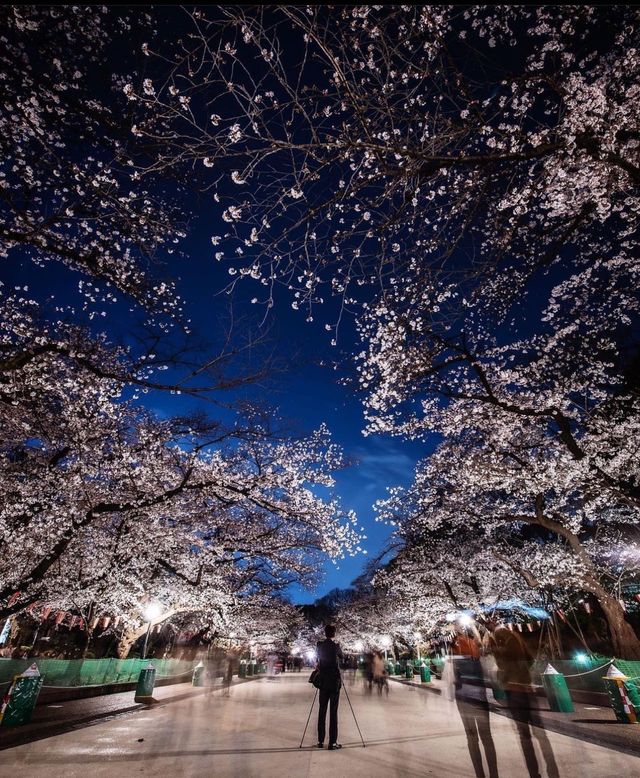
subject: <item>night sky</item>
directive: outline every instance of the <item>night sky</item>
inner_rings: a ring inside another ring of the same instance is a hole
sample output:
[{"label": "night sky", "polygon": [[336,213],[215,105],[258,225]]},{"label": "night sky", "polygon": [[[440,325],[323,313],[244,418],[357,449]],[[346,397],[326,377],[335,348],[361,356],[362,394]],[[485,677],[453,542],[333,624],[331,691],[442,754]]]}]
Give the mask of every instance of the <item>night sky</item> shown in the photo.
[{"label": "night sky", "polygon": [[[285,372],[275,374],[264,389],[257,389],[258,398],[278,409],[281,416],[295,432],[309,432],[324,422],[353,464],[336,475],[336,492],[344,507],[355,510],[368,538],[364,545],[368,554],[324,564],[324,579],[317,589],[311,591],[295,586],[290,592],[295,602],[307,602],[336,587],[347,587],[362,571],[363,565],[383,548],[390,534],[390,527],[375,521],[373,502],[386,496],[387,487],[410,484],[416,462],[427,453],[426,445],[379,436],[363,437],[364,420],[361,403],[354,386],[341,385],[340,378],[354,372],[346,352],[353,352],[357,336],[351,318],[344,321],[336,348],[330,345],[332,335],[323,328],[332,315],[331,301],[326,304],[326,319],[318,309],[313,322],[307,324],[305,311],[291,309],[291,299],[285,289],[281,291],[279,300],[265,324],[269,329],[270,347],[291,365]],[[227,265],[216,263],[209,236],[224,231],[224,225],[213,222],[204,204],[183,248],[186,257],[174,266],[180,279],[178,288],[185,300],[187,314],[192,320],[195,332],[206,336],[216,325],[217,318],[229,303],[229,297],[220,291],[228,282]],[[248,313],[258,325],[264,317],[264,308],[250,305],[250,301],[257,291],[255,283],[248,279],[237,284],[233,296],[234,311]],[[172,398],[156,397],[160,408]],[[338,371],[332,368],[336,361],[341,362]]]}]

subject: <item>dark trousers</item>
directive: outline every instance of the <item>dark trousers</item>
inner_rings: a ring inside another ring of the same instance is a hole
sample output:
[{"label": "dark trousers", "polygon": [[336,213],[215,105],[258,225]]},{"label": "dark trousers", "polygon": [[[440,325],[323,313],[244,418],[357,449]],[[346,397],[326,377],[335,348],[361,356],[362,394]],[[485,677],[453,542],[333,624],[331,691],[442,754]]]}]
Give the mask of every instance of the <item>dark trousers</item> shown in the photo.
[{"label": "dark trousers", "polygon": [[320,688],[319,693],[318,735],[318,742],[323,743],[325,739],[325,731],[327,706],[329,706],[330,719],[329,726],[329,744],[337,743],[338,731],[338,709],[340,689],[332,690],[328,691]]},{"label": "dark trousers", "polygon": [[467,702],[460,698],[456,699],[458,708],[465,731],[468,747],[476,778],[485,778],[480,745],[480,740],[484,748],[490,778],[498,778],[497,756],[490,729],[490,712],[487,704],[478,705]]},{"label": "dark trousers", "polygon": [[506,694],[508,707],[516,725],[524,758],[530,778],[540,778],[541,774],[532,741],[532,736],[537,739],[545,761],[549,778],[559,778],[559,772],[552,749],[542,722],[536,709],[531,708],[531,695],[507,690]]}]

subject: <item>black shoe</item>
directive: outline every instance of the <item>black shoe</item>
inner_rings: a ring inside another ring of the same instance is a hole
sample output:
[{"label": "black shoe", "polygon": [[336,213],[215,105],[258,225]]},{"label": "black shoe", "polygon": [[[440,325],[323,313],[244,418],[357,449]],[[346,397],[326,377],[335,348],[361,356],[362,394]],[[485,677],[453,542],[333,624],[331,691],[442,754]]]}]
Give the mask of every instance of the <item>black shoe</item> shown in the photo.
[{"label": "black shoe", "polygon": [[322,742],[318,742],[316,745],[316,747],[322,749],[324,747]]},{"label": "black shoe", "polygon": [[334,744],[329,744],[328,749],[329,750],[337,750],[342,748],[342,745],[337,743],[332,743]]}]

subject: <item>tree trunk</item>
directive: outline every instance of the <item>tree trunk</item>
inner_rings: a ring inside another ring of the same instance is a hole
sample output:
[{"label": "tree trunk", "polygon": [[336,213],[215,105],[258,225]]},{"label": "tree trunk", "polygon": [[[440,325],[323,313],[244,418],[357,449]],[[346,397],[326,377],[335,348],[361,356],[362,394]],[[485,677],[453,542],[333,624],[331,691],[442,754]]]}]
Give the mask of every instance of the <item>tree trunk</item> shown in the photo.
[{"label": "tree trunk", "polygon": [[585,550],[578,536],[560,523],[544,515],[544,501],[542,495],[537,495],[536,500],[536,519],[530,523],[536,523],[566,539],[572,550],[588,572],[584,576],[585,589],[593,594],[597,599],[606,619],[609,629],[613,652],[614,656],[624,659],[640,659],[640,640],[631,626],[625,619],[625,613],[621,603],[602,586],[598,578],[591,559]]},{"label": "tree trunk", "polygon": [[609,630],[614,656],[622,659],[635,660],[640,660],[640,640],[631,625],[626,621],[624,609],[618,600],[601,587],[597,586],[592,589],[598,589],[594,593],[606,619]]},{"label": "tree trunk", "polygon": [[118,659],[126,659],[129,655],[131,648],[138,638],[145,633],[147,627],[146,623],[143,628],[134,630],[125,629],[118,641]]}]

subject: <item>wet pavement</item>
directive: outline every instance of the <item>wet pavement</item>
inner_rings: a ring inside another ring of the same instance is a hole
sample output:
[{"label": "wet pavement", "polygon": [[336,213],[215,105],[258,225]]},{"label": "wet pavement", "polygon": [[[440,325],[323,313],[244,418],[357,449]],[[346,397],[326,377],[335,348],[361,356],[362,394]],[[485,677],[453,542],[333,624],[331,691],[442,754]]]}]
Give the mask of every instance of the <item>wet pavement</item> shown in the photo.
[{"label": "wet pavement", "polygon": [[[275,680],[259,679],[232,688],[229,698],[216,693],[207,696],[197,688],[167,697],[157,705],[117,715],[90,726],[3,750],[0,755],[0,777],[22,775],[32,777],[99,778],[146,775],[179,777],[252,778],[324,777],[339,778],[389,778],[393,776],[430,776],[448,778],[464,778],[475,775],[459,707],[442,696],[400,684],[391,684],[389,697],[367,696],[360,680],[346,686],[367,745],[363,750],[344,692],[340,704],[340,738],[345,748],[335,752],[315,749],[314,715],[302,750],[298,746],[315,692],[303,673]],[[635,756],[554,732],[545,733],[533,727],[531,740],[542,775],[588,778],[635,778],[640,775],[640,760]],[[490,714],[483,734],[495,747],[499,777],[506,778],[535,774],[527,771],[515,723],[503,715]]]}]

